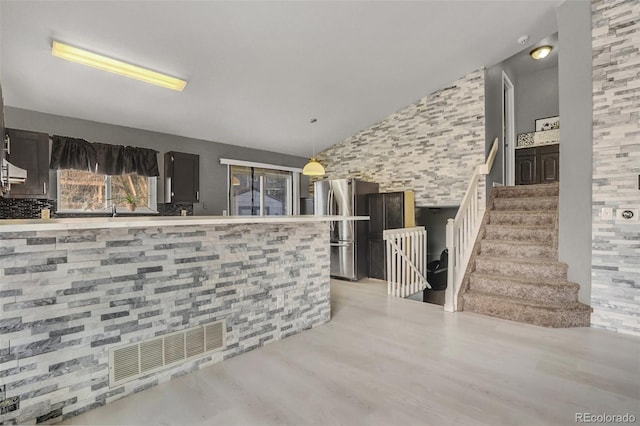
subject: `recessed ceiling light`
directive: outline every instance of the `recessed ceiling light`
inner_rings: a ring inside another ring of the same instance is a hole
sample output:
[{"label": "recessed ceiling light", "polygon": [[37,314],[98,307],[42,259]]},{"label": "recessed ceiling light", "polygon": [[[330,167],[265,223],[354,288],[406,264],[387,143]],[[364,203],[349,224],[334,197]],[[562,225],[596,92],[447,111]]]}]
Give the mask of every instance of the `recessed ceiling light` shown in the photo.
[{"label": "recessed ceiling light", "polygon": [[530,56],[534,59],[538,60],[543,59],[549,55],[549,54],[552,50],[552,46],[548,45],[543,45],[545,46],[540,46],[534,49],[530,52]]},{"label": "recessed ceiling light", "polygon": [[52,48],[52,55],[67,60],[135,79],[178,91],[182,91],[185,87],[187,83],[186,81],[154,71],[91,52],[56,41],[53,41]]}]

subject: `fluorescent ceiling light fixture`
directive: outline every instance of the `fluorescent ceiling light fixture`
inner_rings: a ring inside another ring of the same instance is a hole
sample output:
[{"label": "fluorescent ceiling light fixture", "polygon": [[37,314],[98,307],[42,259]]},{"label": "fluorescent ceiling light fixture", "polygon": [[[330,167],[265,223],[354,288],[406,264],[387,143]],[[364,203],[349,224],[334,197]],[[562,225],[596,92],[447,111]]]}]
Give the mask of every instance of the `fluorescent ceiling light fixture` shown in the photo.
[{"label": "fluorescent ceiling light fixture", "polygon": [[94,53],[53,40],[52,49],[52,55],[69,61],[78,63],[102,70],[139,80],[167,88],[178,91],[182,91],[185,87],[187,83],[186,81],[154,71]]},{"label": "fluorescent ceiling light fixture", "polygon": [[545,46],[541,46],[534,49],[530,52],[530,56],[534,59],[538,60],[547,57],[552,50],[552,46],[546,45]]}]

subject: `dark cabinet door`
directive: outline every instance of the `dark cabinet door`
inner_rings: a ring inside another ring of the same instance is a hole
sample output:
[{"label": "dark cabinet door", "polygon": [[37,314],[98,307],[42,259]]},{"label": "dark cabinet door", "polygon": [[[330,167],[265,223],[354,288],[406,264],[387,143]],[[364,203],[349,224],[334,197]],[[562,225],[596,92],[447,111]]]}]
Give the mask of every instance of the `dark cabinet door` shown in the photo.
[{"label": "dark cabinet door", "polygon": [[179,202],[199,202],[199,155],[176,152],[167,152],[165,155],[165,166],[166,184],[168,189],[167,196],[165,201],[174,203]]},{"label": "dark cabinet door", "polygon": [[516,185],[523,185],[558,182],[559,178],[559,144],[545,146],[526,148],[516,150],[515,162],[516,180]]},{"label": "dark cabinet door", "polygon": [[559,154],[558,145],[546,147],[551,149],[540,148],[540,170],[540,183],[550,183],[559,181]]},{"label": "dark cabinet door", "polygon": [[526,185],[538,183],[537,162],[535,148],[528,148],[524,149],[516,150],[515,163],[515,173],[516,171],[515,182],[516,185]]},{"label": "dark cabinet door", "polygon": [[369,234],[380,234],[378,238],[382,238],[382,232],[385,228],[384,213],[384,194],[369,194],[367,198],[368,204],[368,215],[370,216],[370,220],[368,222],[368,228]]},{"label": "dark cabinet door", "polygon": [[393,193],[381,193],[368,195],[369,232],[367,236],[368,240],[368,265],[369,277],[381,279],[386,279],[386,247],[383,238],[383,231],[387,229],[396,229],[404,227],[405,207],[405,192],[395,192]]},{"label": "dark cabinet door", "polygon": [[369,240],[368,249],[368,271],[369,277],[385,280],[386,278],[385,245],[384,241],[380,239],[381,240]]},{"label": "dark cabinet door", "polygon": [[398,229],[404,227],[404,192],[396,192],[394,193],[388,193],[384,194],[385,225],[385,229]]},{"label": "dark cabinet door", "polygon": [[27,178],[25,183],[11,185],[10,197],[15,198],[47,198],[49,182],[49,134],[22,130],[10,129],[5,129],[10,139],[10,152],[8,159],[12,164],[27,171]]}]

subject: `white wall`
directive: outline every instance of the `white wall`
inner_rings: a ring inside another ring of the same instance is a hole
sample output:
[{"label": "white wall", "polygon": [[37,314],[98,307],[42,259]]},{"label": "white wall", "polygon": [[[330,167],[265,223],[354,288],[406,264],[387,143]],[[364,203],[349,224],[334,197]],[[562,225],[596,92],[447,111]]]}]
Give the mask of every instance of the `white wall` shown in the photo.
[{"label": "white wall", "polygon": [[591,10],[589,2],[575,1],[566,1],[557,9],[560,49],[558,73],[559,79],[560,143],[560,182],[558,250],[559,260],[569,265],[568,280],[580,284],[579,300],[591,306],[591,205],[592,157],[591,42]]},{"label": "white wall", "polygon": [[[503,72],[507,75],[510,81],[517,87],[518,82],[516,72],[507,60],[493,66],[486,70],[485,86],[485,120],[486,124],[485,129],[485,140],[486,142],[485,151],[488,155],[494,140],[498,138],[500,147],[503,147],[503,142],[502,128],[503,124],[502,111],[502,98],[503,94],[502,77]],[[494,183],[503,184],[505,161],[504,151],[500,149],[496,157],[493,168],[488,176],[486,180],[487,190],[487,196],[491,191]]]},{"label": "white wall", "polygon": [[[137,146],[154,149],[160,152],[158,159],[161,176],[158,186],[158,202],[164,202],[164,161],[163,154],[168,151],[176,151],[200,155],[200,194],[201,202],[194,204],[194,215],[221,215],[223,209],[227,209],[227,166],[218,164],[220,157],[302,168],[306,162],[306,158],[282,154],[208,141],[189,138],[74,118],[60,116],[5,106],[6,122],[8,127],[86,139],[91,142]],[[307,196],[308,178],[305,176],[301,185],[301,197]]]},{"label": "white wall", "polygon": [[[530,73],[518,75],[515,91],[515,112],[516,116],[515,119],[516,135],[522,133],[531,132],[535,131],[535,120],[541,118],[555,116],[559,115],[559,92],[558,67],[553,67]],[[561,54],[558,55],[559,61],[565,54],[569,55],[573,52],[567,52],[563,49]]]}]

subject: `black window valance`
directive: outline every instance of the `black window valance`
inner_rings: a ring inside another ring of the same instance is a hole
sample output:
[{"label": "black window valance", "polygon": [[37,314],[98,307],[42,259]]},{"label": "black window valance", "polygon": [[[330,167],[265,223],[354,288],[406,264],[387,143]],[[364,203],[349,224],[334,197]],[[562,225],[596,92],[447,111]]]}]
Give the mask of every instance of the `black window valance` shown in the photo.
[{"label": "black window valance", "polygon": [[106,175],[118,175],[134,173],[141,176],[160,176],[157,161],[157,151],[151,149],[128,146],[97,143],[91,143],[82,139],[53,135],[53,141],[50,165],[50,169],[71,169],[84,170]]}]

